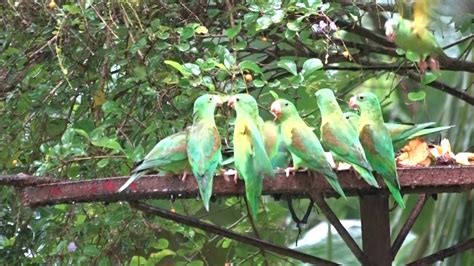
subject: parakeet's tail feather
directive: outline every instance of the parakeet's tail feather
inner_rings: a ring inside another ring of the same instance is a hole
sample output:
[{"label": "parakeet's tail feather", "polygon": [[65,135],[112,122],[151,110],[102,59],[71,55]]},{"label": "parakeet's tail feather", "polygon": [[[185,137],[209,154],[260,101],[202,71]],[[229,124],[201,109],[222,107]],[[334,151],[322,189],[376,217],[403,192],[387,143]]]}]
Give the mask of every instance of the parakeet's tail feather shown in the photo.
[{"label": "parakeet's tail feather", "polygon": [[246,197],[249,204],[249,208],[253,217],[255,218],[257,217],[259,201],[260,201],[260,196],[262,192],[263,183],[263,179],[259,177],[259,178],[246,179],[245,182]]},{"label": "parakeet's tail feather", "polygon": [[126,189],[130,184],[144,175],[145,173],[144,171],[140,171],[138,172],[134,172],[131,177],[127,180],[125,184],[120,187],[118,191],[119,193]]},{"label": "parakeet's tail feather", "polygon": [[339,194],[345,199],[347,199],[343,190],[338,181],[337,176],[338,175],[334,174],[335,173],[329,174],[325,173],[324,176],[328,182],[338,194]]},{"label": "parakeet's tail feather", "polygon": [[196,179],[198,184],[200,195],[202,199],[206,211],[209,211],[209,205],[210,199],[212,195],[213,183],[213,178],[214,172],[210,173],[206,171],[206,174],[201,176],[196,176]]},{"label": "parakeet's tail feather", "polygon": [[396,184],[391,180],[384,178],[384,180],[392,196],[399,206],[403,209],[405,208],[405,204],[403,200],[403,198],[400,192],[397,184]]},{"label": "parakeet's tail feather", "polygon": [[375,178],[371,172],[365,168],[360,166],[356,164],[352,164],[352,166],[356,172],[360,174],[360,175],[366,182],[372,186],[379,188],[380,187],[377,182]]}]

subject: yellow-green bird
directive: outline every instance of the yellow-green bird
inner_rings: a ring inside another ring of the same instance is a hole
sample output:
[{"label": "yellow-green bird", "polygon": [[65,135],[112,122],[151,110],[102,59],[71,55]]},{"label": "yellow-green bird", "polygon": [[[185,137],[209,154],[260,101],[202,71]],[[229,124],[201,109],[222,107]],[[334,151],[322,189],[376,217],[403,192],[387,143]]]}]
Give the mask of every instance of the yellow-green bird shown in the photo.
[{"label": "yellow-green bird", "polygon": [[190,165],[199,187],[199,191],[205,207],[209,212],[209,202],[212,194],[213,178],[222,161],[221,146],[221,139],[217,127],[215,123],[214,114],[216,107],[223,103],[220,97],[216,95],[205,94],[197,98],[194,103],[193,120],[193,124],[188,132],[187,139],[187,154]]},{"label": "yellow-green bird", "polygon": [[258,211],[258,205],[263,185],[263,177],[274,176],[270,160],[266,152],[264,142],[261,133],[261,128],[257,125],[262,122],[258,112],[258,106],[256,101],[251,95],[245,94],[236,94],[229,98],[228,105],[236,111],[236,118],[234,128],[234,162],[237,172],[235,179],[239,175],[244,179],[246,196],[252,215],[255,217]]},{"label": "yellow-green bird", "polygon": [[342,111],[336,100],[333,91],[329,89],[320,89],[315,94],[322,119],[320,128],[322,141],[325,146],[334,154],[336,158],[350,164],[354,169],[369,185],[376,187],[380,187],[372,173],[373,170],[366,158],[363,148],[359,140],[358,133],[344,116]]},{"label": "yellow-green bird", "polygon": [[379,101],[375,94],[368,92],[364,92],[350,98],[349,107],[360,110],[360,117],[358,126],[359,138],[365,151],[366,157],[374,170],[381,175],[394,199],[400,207],[405,208],[404,202],[399,190],[400,188],[397,171],[394,151],[390,134],[384,123],[381,109]]},{"label": "yellow-green bird", "polygon": [[293,167],[287,168],[287,174],[288,176],[290,171],[295,171],[302,167],[307,167],[322,174],[333,188],[338,193],[344,198],[346,198],[344,193],[338,181],[338,177],[337,176],[326,159],[323,148],[316,135],[314,134],[313,129],[308,126],[299,115],[297,110],[294,104],[284,99],[278,99],[271,104],[271,111],[276,118],[280,121],[282,134],[284,142],[292,155],[293,159]]}]

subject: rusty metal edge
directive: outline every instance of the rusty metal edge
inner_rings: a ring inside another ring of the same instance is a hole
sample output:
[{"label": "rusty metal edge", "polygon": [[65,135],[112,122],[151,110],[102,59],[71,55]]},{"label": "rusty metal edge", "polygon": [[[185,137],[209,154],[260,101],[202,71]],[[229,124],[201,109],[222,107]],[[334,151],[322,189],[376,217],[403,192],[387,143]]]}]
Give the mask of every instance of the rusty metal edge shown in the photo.
[{"label": "rusty metal edge", "polygon": [[[109,202],[147,199],[194,198],[198,196],[198,189],[195,180],[191,176],[184,183],[178,177],[149,175],[142,178],[131,185],[129,189],[121,193],[115,192],[129,177],[116,177],[86,180],[56,182],[24,187],[22,195],[23,204],[30,206],[37,206],[61,203],[103,201]],[[436,193],[469,191],[474,188],[474,167],[458,166],[446,166],[442,167],[402,168],[398,170],[402,193]],[[326,197],[337,196],[322,176],[299,172],[293,177],[287,177],[280,175],[274,178],[268,178],[264,179],[263,195],[284,195],[298,197],[307,197],[309,190],[322,194]],[[348,196],[356,196],[362,194],[371,194],[376,193],[377,189],[370,187],[350,171],[342,171],[337,173],[342,187]],[[223,178],[216,176],[214,180],[214,195],[219,197],[243,195],[244,187],[242,180],[237,183],[225,182]]]}]

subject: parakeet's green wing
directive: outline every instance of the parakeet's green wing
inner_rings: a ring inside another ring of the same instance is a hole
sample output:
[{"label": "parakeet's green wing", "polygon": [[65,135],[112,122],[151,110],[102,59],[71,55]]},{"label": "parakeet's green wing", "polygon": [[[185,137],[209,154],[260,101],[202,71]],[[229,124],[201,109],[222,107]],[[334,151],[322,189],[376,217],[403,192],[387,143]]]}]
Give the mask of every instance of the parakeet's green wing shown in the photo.
[{"label": "parakeet's green wing", "polygon": [[211,123],[202,122],[194,125],[189,132],[187,140],[187,152],[192,171],[197,180],[202,199],[207,211],[209,208],[209,201],[212,194],[213,177],[222,159],[220,137],[217,128]]},{"label": "parakeet's green wing", "polygon": [[[323,137],[326,144],[331,147],[331,151],[341,158],[350,163],[355,164],[368,169],[372,169],[372,167],[366,163],[364,156],[364,151],[360,145],[355,145],[358,141],[358,136],[357,132],[352,129],[354,128],[346,129],[337,128],[337,125],[333,125],[332,123],[327,123],[321,126],[321,133]],[[338,134],[343,130],[350,130],[354,132],[354,134]]]},{"label": "parakeet's green wing", "polygon": [[332,187],[342,196],[345,198],[345,195],[338,181],[337,176],[333,171],[330,165],[327,161],[324,155],[324,151],[319,141],[309,127],[303,126],[298,127],[294,127],[291,131],[291,144],[288,148],[290,151],[303,160],[305,164],[314,169],[319,169],[323,174]]},{"label": "parakeet's green wing", "polygon": [[188,164],[187,162],[186,143],[186,139],[187,131],[183,131],[167,137],[156,144],[152,150],[146,155],[144,159],[137,167],[132,170],[132,175],[125,184],[121,186],[118,192],[125,190],[132,182],[144,175],[146,170],[165,167],[165,166],[172,165],[175,171],[180,171],[186,168]]},{"label": "parakeet's green wing", "polygon": [[[368,124],[363,127],[359,133],[360,139],[364,146],[367,158],[376,172],[378,172],[383,178],[389,190],[397,203],[403,208],[405,207],[402,197],[399,190],[400,186],[398,182],[398,178],[397,174],[393,148],[388,131],[385,127],[378,129],[372,128],[370,124]],[[381,131],[383,132],[377,132],[377,130]]]}]

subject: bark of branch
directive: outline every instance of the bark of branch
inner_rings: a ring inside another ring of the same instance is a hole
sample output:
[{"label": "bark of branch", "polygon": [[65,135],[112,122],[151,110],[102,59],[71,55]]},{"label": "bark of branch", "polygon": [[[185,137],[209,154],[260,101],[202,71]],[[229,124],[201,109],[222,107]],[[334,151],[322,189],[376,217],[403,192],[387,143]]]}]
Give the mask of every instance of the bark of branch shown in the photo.
[{"label": "bark of branch", "polygon": [[[445,84],[438,81],[434,81],[426,85],[451,95],[464,101],[471,105],[474,105],[474,96],[471,96],[465,92],[460,90],[458,90]],[[409,71],[405,73],[410,77],[410,79],[417,81],[421,81],[421,76],[413,72]],[[402,72],[397,72],[400,74],[405,74]]]},{"label": "bark of branch", "polygon": [[411,212],[396,238],[392,246],[392,258],[393,260],[401,247],[406,237],[410,231],[417,219],[427,201],[429,195],[425,194],[420,194],[419,198],[415,206]]},{"label": "bark of branch", "polygon": [[438,261],[442,261],[446,258],[457,254],[466,251],[470,249],[474,249],[474,238],[472,238],[464,242],[445,249],[443,249],[431,255],[422,258],[412,262],[406,265],[412,266],[419,265],[428,265],[433,264],[433,263]]},{"label": "bark of branch", "polygon": [[158,208],[149,205],[144,203],[134,202],[130,202],[131,206],[146,213],[154,215],[186,225],[193,227],[237,241],[280,255],[292,258],[303,262],[321,265],[337,265],[339,264],[313,256],[297,251],[291,249],[278,246],[259,239],[254,238],[238,234],[224,228],[211,224],[203,222],[197,219],[185,216]]}]

